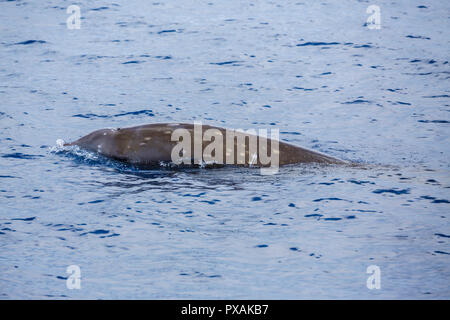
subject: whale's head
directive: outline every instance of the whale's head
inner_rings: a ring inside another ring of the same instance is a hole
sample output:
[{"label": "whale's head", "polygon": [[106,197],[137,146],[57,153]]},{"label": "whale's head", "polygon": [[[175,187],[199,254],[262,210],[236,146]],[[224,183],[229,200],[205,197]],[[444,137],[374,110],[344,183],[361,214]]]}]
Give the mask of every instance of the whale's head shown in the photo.
[{"label": "whale's head", "polygon": [[120,141],[123,135],[119,128],[117,129],[101,129],[93,132],[71,143],[66,144],[64,145],[71,146],[77,146],[83,149],[101,154],[110,157],[115,157],[120,158],[121,150],[120,145]]}]

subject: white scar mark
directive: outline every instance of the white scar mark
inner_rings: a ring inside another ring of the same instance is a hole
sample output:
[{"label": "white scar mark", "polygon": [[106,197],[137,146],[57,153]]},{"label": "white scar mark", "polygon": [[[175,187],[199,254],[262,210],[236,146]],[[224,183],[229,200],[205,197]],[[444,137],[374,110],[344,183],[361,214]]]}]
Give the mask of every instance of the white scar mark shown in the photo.
[{"label": "white scar mark", "polygon": [[142,145],[146,145],[146,143],[145,142],[142,142],[138,145],[144,146]]},{"label": "white scar mark", "polygon": [[146,137],[143,139],[147,141],[153,139],[150,137]]}]

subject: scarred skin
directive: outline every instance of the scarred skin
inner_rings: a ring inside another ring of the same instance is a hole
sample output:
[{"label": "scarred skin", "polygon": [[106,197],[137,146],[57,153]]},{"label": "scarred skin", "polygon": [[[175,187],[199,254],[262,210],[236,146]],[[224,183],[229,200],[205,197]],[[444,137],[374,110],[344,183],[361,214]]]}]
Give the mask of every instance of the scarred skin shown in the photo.
[{"label": "scarred skin", "polygon": [[[133,127],[116,129],[103,129],[95,131],[71,143],[65,144],[67,146],[78,146],[89,151],[96,152],[106,157],[140,166],[147,166],[158,165],[162,162],[170,163],[172,160],[171,156],[173,148],[177,145],[178,141],[171,141],[172,132],[177,129],[185,129],[189,131],[192,137],[194,137],[194,125],[185,123],[160,123],[156,124],[150,124]],[[299,163],[342,164],[348,164],[347,162],[313,151],[279,141],[279,165],[283,165]],[[266,166],[266,164],[260,162],[259,156],[253,157],[249,153],[248,141],[256,136],[238,131],[234,131],[234,133],[244,139],[239,142],[239,138],[234,140],[234,160],[232,165],[247,166],[251,165],[260,166]],[[230,147],[225,144],[226,129],[218,127],[206,125],[202,125],[203,134],[207,129],[217,129],[223,134],[223,163],[231,164],[226,159],[226,154],[230,151]],[[245,150],[245,162],[237,163],[238,146]],[[262,142],[267,143],[267,149],[271,150],[271,146],[272,140],[258,137]],[[210,141],[203,141],[202,150],[212,142]],[[191,150],[194,150],[194,143],[192,140]],[[242,141],[246,141],[243,146]]]}]

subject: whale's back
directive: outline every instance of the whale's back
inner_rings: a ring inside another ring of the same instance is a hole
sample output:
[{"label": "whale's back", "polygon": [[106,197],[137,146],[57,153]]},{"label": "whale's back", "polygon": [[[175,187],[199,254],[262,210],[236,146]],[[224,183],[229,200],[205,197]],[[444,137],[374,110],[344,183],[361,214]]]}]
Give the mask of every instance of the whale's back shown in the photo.
[{"label": "whale's back", "polygon": [[[215,156],[216,163],[224,164],[251,165],[265,166],[268,164],[262,160],[263,155],[273,156],[277,153],[279,165],[302,163],[345,164],[346,162],[318,152],[283,142],[255,135],[248,131],[237,131],[203,124],[199,132],[194,124],[178,123],[160,123],[158,124],[150,124],[133,127],[113,129],[103,129],[95,131],[69,144],[118,160],[135,164],[148,165],[157,164],[161,162],[172,162],[175,148],[183,139],[179,139],[180,134],[191,138],[190,148],[185,142],[184,146],[190,150],[191,163],[195,163],[198,156],[202,157],[207,150],[211,151],[212,142],[216,143],[216,150],[211,153]],[[218,147],[221,146],[221,156]]]}]

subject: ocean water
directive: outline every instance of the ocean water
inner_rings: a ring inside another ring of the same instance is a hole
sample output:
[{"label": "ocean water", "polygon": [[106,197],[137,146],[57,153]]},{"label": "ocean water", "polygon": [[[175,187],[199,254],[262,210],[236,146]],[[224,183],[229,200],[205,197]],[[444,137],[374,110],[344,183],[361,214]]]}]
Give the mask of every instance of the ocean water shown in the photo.
[{"label": "ocean water", "polygon": [[[56,1],[0,1],[0,298],[5,299],[233,299],[393,299],[450,299],[449,193],[450,123],[449,56],[450,4],[446,1],[376,1],[380,9],[380,30],[367,27],[369,1],[217,1]],[[162,122],[191,122],[195,121],[232,128],[278,128],[282,140],[362,164],[358,167],[289,166],[281,168],[278,175],[262,176],[257,169],[237,168],[139,171],[99,158],[94,154],[61,150],[55,140],[72,141],[96,129]],[[81,8],[81,29],[67,28],[67,7],[73,3]],[[82,276],[79,289],[69,289],[67,267],[76,264]],[[368,289],[369,266],[380,268],[380,288]]]}]

